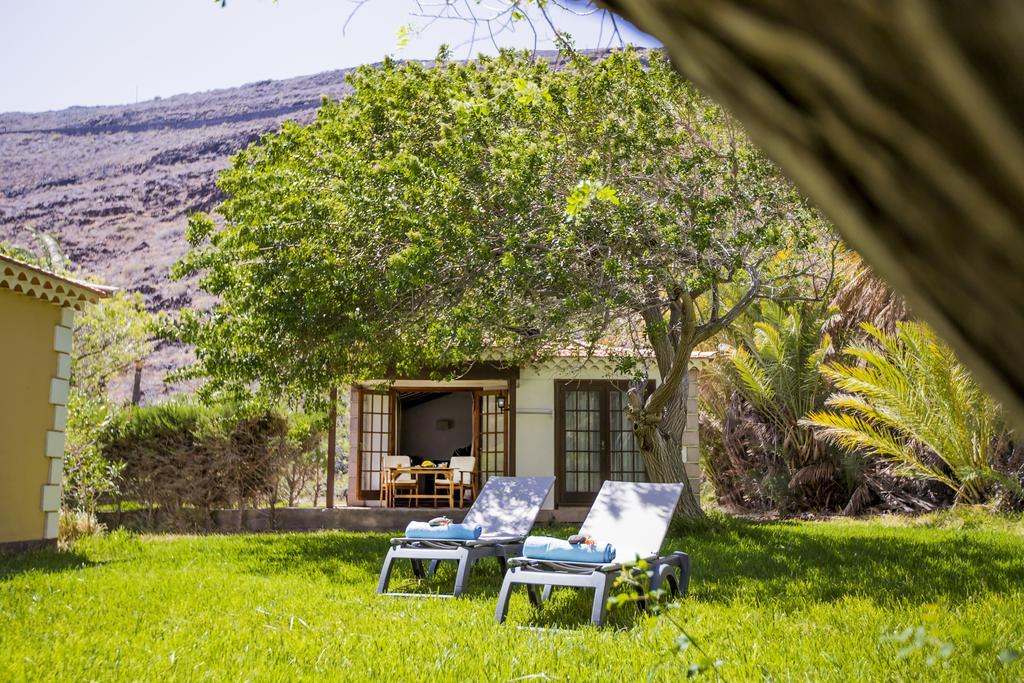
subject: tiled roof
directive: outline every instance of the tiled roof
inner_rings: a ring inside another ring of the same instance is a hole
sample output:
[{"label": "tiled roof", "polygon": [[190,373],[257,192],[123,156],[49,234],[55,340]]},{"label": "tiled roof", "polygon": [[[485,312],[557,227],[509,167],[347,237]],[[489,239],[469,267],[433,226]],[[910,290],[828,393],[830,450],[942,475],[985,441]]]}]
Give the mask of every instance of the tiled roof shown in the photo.
[{"label": "tiled roof", "polygon": [[99,299],[107,297],[118,289],[99,285],[57,274],[33,265],[5,255],[0,255],[0,288],[5,288],[65,307],[70,307],[80,311],[87,303],[97,303]]}]

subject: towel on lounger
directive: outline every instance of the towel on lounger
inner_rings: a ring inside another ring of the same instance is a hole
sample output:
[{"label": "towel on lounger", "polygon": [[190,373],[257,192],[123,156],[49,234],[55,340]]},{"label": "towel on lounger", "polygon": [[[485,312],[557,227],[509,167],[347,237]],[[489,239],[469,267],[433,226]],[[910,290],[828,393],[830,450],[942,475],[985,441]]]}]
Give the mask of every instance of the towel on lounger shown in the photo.
[{"label": "towel on lounger", "polygon": [[576,562],[602,564],[612,562],[615,557],[615,550],[611,544],[600,545],[572,544],[565,540],[551,537],[539,536],[531,536],[526,539],[523,550],[523,555],[528,558],[535,559],[568,562]]},{"label": "towel on lounger", "polygon": [[482,532],[482,527],[455,523],[437,526],[432,526],[427,522],[412,521],[408,525],[405,533],[407,538],[422,539],[453,540],[475,540],[479,538]]}]

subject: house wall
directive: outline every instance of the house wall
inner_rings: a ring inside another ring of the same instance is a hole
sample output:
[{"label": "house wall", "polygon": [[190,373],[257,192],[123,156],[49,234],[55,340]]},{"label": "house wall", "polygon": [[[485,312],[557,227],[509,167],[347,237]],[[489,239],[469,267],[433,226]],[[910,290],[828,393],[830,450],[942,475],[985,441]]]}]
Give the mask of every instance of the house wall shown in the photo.
[{"label": "house wall", "polygon": [[[554,430],[555,382],[566,380],[620,380],[629,378],[615,372],[613,361],[602,358],[559,358],[537,365],[521,368],[515,384],[514,411],[514,447],[515,475],[520,476],[555,476],[555,435]],[[699,371],[704,359],[695,357],[691,361],[688,383],[688,410],[687,425],[684,435],[682,453],[691,489],[699,497],[700,480],[697,393]],[[357,435],[361,415],[358,395],[354,386],[351,391],[350,416],[350,466],[348,505],[359,505],[368,503],[360,500],[354,464],[358,458]],[[441,389],[467,386],[503,388],[505,380],[459,380],[444,382],[401,380],[396,385],[408,384],[421,389],[425,386]],[[550,511],[555,508],[555,493],[553,488],[542,508]],[[650,379],[660,380],[656,368],[651,368]],[[367,501],[372,506],[376,501]]]},{"label": "house wall", "polygon": [[[515,411],[516,447],[516,474],[522,476],[555,476],[555,382],[565,380],[612,380],[629,378],[615,373],[613,362],[606,359],[594,358],[584,361],[576,358],[554,359],[544,364],[521,369],[517,387]],[[696,362],[690,369],[687,428],[684,438],[683,456],[692,490],[698,495],[700,478],[696,396],[699,370]],[[543,509],[553,509],[555,505],[555,493],[554,488],[544,503]],[[661,380],[655,369],[651,374],[652,379]]]},{"label": "house wall", "polygon": [[[435,460],[447,460],[455,449],[471,445],[472,441],[472,424],[473,396],[471,392],[455,392],[408,409],[402,409],[399,448],[403,454]],[[442,430],[437,429],[436,422],[441,419],[452,420],[452,429]]]},{"label": "house wall", "polygon": [[59,517],[60,493],[71,344],[72,310],[8,289],[0,289],[0,544],[30,542],[56,538]]}]

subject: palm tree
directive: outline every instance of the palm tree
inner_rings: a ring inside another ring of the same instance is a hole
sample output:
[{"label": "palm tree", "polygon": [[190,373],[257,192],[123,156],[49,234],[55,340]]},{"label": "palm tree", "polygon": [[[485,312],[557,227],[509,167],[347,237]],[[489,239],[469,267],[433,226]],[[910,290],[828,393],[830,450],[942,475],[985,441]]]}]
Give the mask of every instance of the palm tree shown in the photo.
[{"label": "palm tree", "polygon": [[0,253],[56,273],[65,273],[69,267],[69,263],[63,252],[57,239],[49,234],[35,229],[30,226],[26,228],[36,243],[36,249],[31,249],[0,241]]},{"label": "palm tree", "polygon": [[867,340],[847,347],[843,352],[854,360],[850,363],[830,362],[820,370],[840,391],[826,401],[831,410],[813,411],[802,423],[813,426],[823,438],[843,448],[874,454],[894,463],[897,475],[933,479],[954,490],[958,502],[983,503],[1000,484],[1020,496],[1020,484],[993,469],[994,456],[1006,447],[1009,436],[1000,406],[985,394],[949,348],[926,325],[900,321],[892,334],[867,323],[861,324]]},{"label": "palm tree", "polygon": [[706,387],[717,382],[702,382],[704,389],[702,437],[711,448],[705,448],[705,468],[723,502],[744,507],[810,508],[827,509],[842,506],[849,497],[848,467],[840,451],[815,438],[813,430],[799,422],[807,412],[822,408],[830,390],[818,368],[832,349],[828,336],[820,334],[822,321],[827,312],[821,304],[794,305],[784,308],[772,302],[762,302],[748,317],[748,324],[736,327],[737,348],[718,381],[721,395],[710,397]]}]

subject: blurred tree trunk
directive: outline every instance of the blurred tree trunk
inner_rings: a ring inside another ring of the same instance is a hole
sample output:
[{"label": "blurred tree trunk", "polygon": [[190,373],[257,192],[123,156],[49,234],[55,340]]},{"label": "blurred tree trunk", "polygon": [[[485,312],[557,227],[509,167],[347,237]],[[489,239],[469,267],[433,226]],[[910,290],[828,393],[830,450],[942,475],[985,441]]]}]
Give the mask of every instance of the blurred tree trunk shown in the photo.
[{"label": "blurred tree trunk", "polygon": [[843,236],[881,276],[906,297],[916,316],[932,324],[1005,408],[1019,427],[1024,428],[1024,184],[1024,4],[1016,0],[958,3],[923,0],[838,0],[820,3],[785,0],[603,0],[603,4],[661,40],[680,71],[743,121],[750,135],[834,222]]}]

